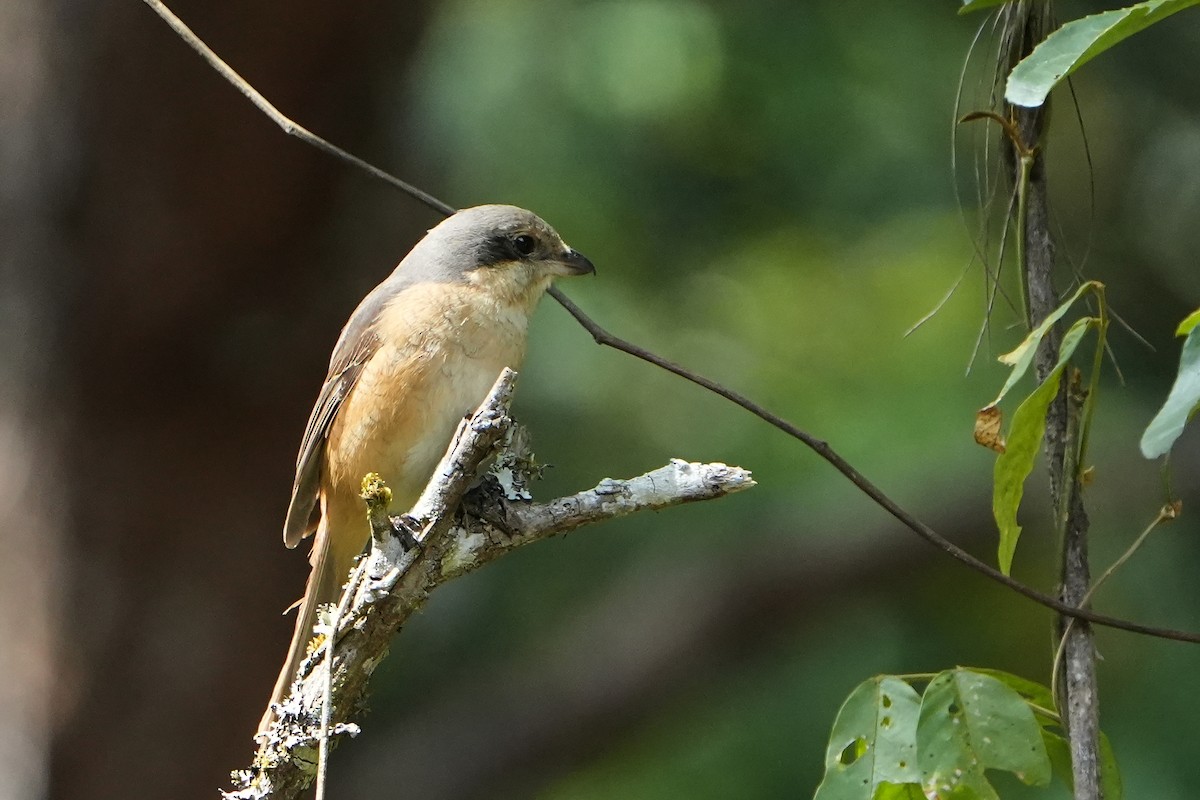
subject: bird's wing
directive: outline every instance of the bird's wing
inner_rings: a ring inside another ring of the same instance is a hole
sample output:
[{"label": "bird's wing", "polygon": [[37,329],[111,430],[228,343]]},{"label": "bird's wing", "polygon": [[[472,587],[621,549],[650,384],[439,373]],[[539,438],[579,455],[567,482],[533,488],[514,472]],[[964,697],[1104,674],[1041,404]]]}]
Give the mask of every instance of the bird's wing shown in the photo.
[{"label": "bird's wing", "polygon": [[307,423],[297,460],[295,478],[284,530],[284,540],[287,547],[292,548],[315,530],[319,519],[318,495],[325,454],[325,444],[332,424],[342,403],[351,392],[365,364],[379,347],[380,341],[374,329],[374,324],[385,298],[373,292],[354,314],[341,335],[332,355],[329,371]]}]

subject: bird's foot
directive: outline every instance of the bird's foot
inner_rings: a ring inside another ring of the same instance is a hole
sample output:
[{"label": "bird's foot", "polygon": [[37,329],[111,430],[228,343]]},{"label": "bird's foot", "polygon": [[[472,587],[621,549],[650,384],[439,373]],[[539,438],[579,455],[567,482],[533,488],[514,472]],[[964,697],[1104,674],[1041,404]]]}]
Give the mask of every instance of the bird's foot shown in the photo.
[{"label": "bird's foot", "polygon": [[481,520],[510,538],[517,533],[508,518],[505,493],[495,475],[489,474],[480,479],[467,493],[463,501],[463,506],[467,513]]},{"label": "bird's foot", "polygon": [[417,519],[407,514],[402,514],[391,518],[393,533],[400,540],[402,548],[406,552],[419,547],[421,543],[419,536],[423,533],[424,525]]}]

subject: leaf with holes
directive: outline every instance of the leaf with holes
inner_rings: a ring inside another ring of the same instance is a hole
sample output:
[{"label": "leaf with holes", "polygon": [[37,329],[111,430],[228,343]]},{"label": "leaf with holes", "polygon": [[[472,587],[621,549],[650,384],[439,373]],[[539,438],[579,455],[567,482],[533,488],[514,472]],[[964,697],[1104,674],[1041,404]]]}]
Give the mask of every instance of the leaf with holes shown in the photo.
[{"label": "leaf with holes", "polygon": [[1053,714],[1055,705],[1050,689],[1044,685],[1004,671],[988,668],[971,667],[969,671],[994,678],[1000,681],[1023,697],[1031,706],[1039,708]]},{"label": "leaf with holes", "polygon": [[[1200,405],[1200,328],[1193,321],[1182,349],[1179,367],[1175,381],[1164,404],[1145,430],[1140,443],[1142,454],[1148,459],[1158,458],[1168,452],[1182,433],[1185,426]],[[1200,319],[1198,311],[1180,325],[1181,331],[1194,318]]]},{"label": "leaf with holes", "polygon": [[1045,432],[1047,409],[1057,393],[1062,373],[1074,351],[1088,329],[1098,322],[1097,318],[1087,317],[1076,321],[1064,336],[1061,344],[1058,363],[1040,386],[1022,402],[1014,414],[1004,452],[997,457],[994,469],[993,513],[999,532],[998,561],[1001,571],[1007,575],[1010,571],[1016,545],[1022,530],[1017,521],[1017,514],[1023,494],[1024,483],[1031,472]]},{"label": "leaf with holes", "polygon": [[919,784],[913,783],[898,784],[884,783],[877,788],[872,800],[928,800]]},{"label": "leaf with holes", "polygon": [[1005,95],[1009,102],[1020,106],[1033,107],[1042,105],[1052,89],[1081,66],[1125,39],[1143,30],[1170,15],[1198,4],[1200,0],[1150,0],[1125,8],[1104,12],[1068,22],[1052,33],[1013,69],[1008,80]]},{"label": "leaf with holes", "polygon": [[901,800],[910,796],[903,785],[919,783],[921,777],[916,764],[916,730],[920,700],[915,690],[901,679],[890,676],[878,676],[862,683],[851,693],[838,713],[827,749],[825,774],[813,800],[871,800],[876,797]]},{"label": "leaf with holes", "polygon": [[999,769],[1011,772],[1027,784],[1040,786],[1050,782],[1051,766],[1038,724],[1025,700],[1017,693],[996,678],[966,669],[958,669],[940,673],[927,687],[922,700],[917,731],[917,741],[924,793],[931,800],[945,800],[969,797],[998,800],[998,796],[984,774],[986,769]]},{"label": "leaf with holes", "polygon": [[[1059,775],[1069,789],[1073,786],[1069,744],[1062,735],[1060,721],[1054,709],[1055,705],[1050,689],[1043,685],[1003,671],[986,668],[971,668],[972,672],[989,676],[1000,681],[1023,697],[1033,713],[1035,720],[1042,728],[1043,740],[1055,774]],[[1123,800],[1123,783],[1111,744],[1107,736],[1101,731],[1099,760],[1105,800]]]}]

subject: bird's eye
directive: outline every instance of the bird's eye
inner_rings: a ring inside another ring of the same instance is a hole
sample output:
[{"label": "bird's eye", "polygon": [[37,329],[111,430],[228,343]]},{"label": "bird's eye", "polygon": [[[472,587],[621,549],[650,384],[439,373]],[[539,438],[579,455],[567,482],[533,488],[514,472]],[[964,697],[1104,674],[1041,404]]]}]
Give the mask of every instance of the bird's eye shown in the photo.
[{"label": "bird's eye", "polygon": [[514,249],[519,255],[523,257],[531,255],[534,251],[536,247],[536,242],[533,236],[526,234],[519,234],[512,239],[512,244]]}]

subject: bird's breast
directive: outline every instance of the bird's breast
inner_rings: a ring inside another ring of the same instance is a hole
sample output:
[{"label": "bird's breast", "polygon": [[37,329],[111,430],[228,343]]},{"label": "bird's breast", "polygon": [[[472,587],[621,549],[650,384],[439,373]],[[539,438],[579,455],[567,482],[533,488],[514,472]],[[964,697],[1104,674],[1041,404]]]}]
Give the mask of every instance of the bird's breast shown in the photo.
[{"label": "bird's breast", "polygon": [[375,330],[382,344],[369,359],[331,427],[326,460],[326,483],[331,492],[356,502],[362,477],[369,472],[379,472],[394,491],[394,511],[405,511],[414,502],[449,443],[459,421],[477,407],[504,367],[518,368],[525,349],[528,311],[495,301],[470,287],[431,284],[408,288],[381,311]]}]

